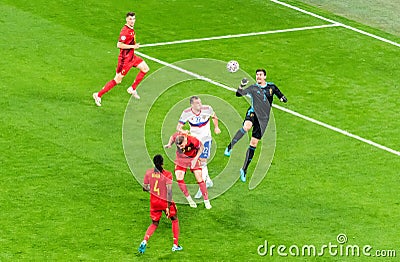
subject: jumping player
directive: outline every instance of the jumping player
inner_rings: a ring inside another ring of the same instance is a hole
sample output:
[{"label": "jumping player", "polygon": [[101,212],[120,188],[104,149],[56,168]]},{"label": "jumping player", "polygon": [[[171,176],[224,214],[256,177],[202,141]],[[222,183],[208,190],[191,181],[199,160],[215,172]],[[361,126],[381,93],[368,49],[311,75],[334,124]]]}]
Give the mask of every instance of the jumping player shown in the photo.
[{"label": "jumping player", "polygon": [[[187,130],[183,130],[183,126],[188,122],[190,126],[190,134],[200,140],[204,144],[204,149],[199,159],[201,163],[203,181],[205,181],[207,188],[212,187],[213,183],[208,173],[207,162],[210,156],[212,139],[211,135],[210,124],[210,118],[212,119],[214,126],[214,133],[220,135],[221,131],[218,126],[218,119],[216,115],[211,106],[206,105],[202,105],[201,100],[198,96],[192,96],[190,99],[190,105],[192,106],[184,110],[181,115],[176,129],[179,132],[184,132]],[[199,199],[202,195],[200,188],[194,197]]]},{"label": "jumping player", "polygon": [[172,173],[163,169],[163,157],[160,155],[154,155],[153,162],[156,167],[147,170],[144,179],[144,185],[143,190],[151,193],[150,198],[150,216],[152,220],[152,224],[148,228],[140,245],[138,250],[140,253],[144,253],[147,246],[147,242],[157,228],[163,211],[172,222],[173,242],[172,251],[179,251],[183,249],[178,243],[179,233],[179,222],[177,216],[177,209],[175,204],[172,199]]},{"label": "jumping player", "polygon": [[184,176],[188,167],[193,172],[197,181],[203,196],[205,207],[210,210],[212,207],[208,198],[208,192],[205,184],[202,177],[202,170],[200,164],[199,158],[204,148],[203,144],[199,140],[193,136],[183,133],[177,132],[171,136],[167,145],[165,145],[165,148],[170,148],[175,143],[177,147],[175,163],[175,174],[179,187],[185,196],[189,203],[190,207],[196,208],[197,204],[194,202],[189,193],[186,185],[184,181]]},{"label": "jumping player", "polygon": [[121,30],[117,46],[121,50],[118,59],[118,64],[116,70],[116,74],[114,78],[110,81],[97,93],[93,93],[93,98],[97,106],[101,106],[101,97],[110,90],[118,84],[122,82],[122,80],[132,67],[136,67],[140,70],[134,82],[127,90],[127,92],[137,99],[141,99],[136,90],[137,87],[144,77],[149,70],[149,68],[145,61],[141,57],[134,55],[134,50],[140,47],[139,43],[136,43],[136,35],[134,30],[134,26],[136,19],[135,12],[128,12],[126,15],[126,23]]},{"label": "jumping player", "polygon": [[232,148],[244,135],[248,131],[253,127],[250,143],[243,166],[240,170],[240,177],[242,182],[246,182],[246,177],[247,169],[253,157],[257,145],[264,133],[267,127],[274,94],[281,100],[279,101],[286,103],[287,99],[275,84],[270,82],[266,82],[267,73],[265,69],[256,69],[256,84],[254,84],[245,89],[242,88],[247,85],[248,80],[244,78],[237,90],[236,94],[237,98],[246,95],[251,96],[251,106],[247,111],[245,119],[243,123],[243,127],[239,129],[225,150],[224,154],[229,157],[231,153]]}]

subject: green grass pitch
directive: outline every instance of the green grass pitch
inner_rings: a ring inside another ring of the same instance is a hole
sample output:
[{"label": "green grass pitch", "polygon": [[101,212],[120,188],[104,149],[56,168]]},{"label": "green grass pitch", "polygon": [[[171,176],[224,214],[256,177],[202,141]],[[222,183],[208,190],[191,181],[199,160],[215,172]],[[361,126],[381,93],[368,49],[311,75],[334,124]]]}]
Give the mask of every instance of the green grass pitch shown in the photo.
[{"label": "green grass pitch", "polygon": [[[149,223],[149,197],[133,177],[125,158],[121,136],[124,116],[129,97],[125,90],[133,81],[138,70],[132,69],[122,83],[104,96],[101,109],[95,106],[91,96],[113,77],[118,55],[116,44],[125,13],[132,10],[137,13],[136,30],[139,42],[144,44],[227,35],[324,25],[329,23],[269,1],[252,0],[172,1],[85,1],[1,0],[0,5],[0,152],[0,261],[138,261],[161,260],[186,261],[212,261],[319,260],[369,260],[364,256],[357,258],[326,255],[320,257],[267,255],[263,257],[256,252],[266,239],[270,245],[314,245],[319,247],[330,242],[337,244],[336,236],[343,232],[348,238],[347,245],[371,245],[374,250],[395,250],[400,257],[399,156],[289,114],[275,108],[276,148],[273,162],[263,182],[253,191],[239,180],[225,193],[212,201],[213,208],[207,211],[202,204],[194,210],[187,205],[178,205],[181,230],[180,243],[185,249],[178,253],[171,253],[172,237],[170,222],[163,218],[144,255],[139,256],[136,251]],[[395,150],[400,150],[400,101],[400,48],[342,27],[336,26],[310,30],[142,48],[140,52],[169,63],[195,58],[239,61],[241,68],[252,76],[257,67],[266,67],[269,81],[275,82],[289,99],[288,104],[274,103]],[[248,105],[232,92],[198,80],[181,83],[161,94],[146,126],[146,134],[156,145],[150,146],[151,154],[163,150],[158,122],[171,107],[194,94],[213,95],[233,104],[242,117]],[[399,37],[338,16],[294,0],[286,2],[323,16],[399,43]],[[222,125],[223,133],[216,138],[216,155],[209,166],[212,176],[219,172],[227,161],[221,155],[229,139],[226,126]],[[163,66],[145,58],[153,73]],[[219,111],[220,121],[229,121],[229,116]],[[143,101],[134,101],[138,112]],[[145,97],[147,90],[139,87],[140,94]],[[177,122],[172,122],[168,130],[173,130]],[[131,139],[143,139],[132,133]],[[169,162],[165,165],[171,170],[173,165]]]}]

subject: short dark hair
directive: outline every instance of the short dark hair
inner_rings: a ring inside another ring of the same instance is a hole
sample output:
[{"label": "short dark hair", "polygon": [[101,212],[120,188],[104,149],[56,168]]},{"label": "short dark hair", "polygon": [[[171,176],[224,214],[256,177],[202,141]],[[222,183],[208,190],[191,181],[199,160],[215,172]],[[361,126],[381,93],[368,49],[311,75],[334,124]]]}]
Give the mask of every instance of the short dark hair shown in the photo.
[{"label": "short dark hair", "polygon": [[190,97],[190,104],[192,104],[194,100],[198,100],[200,98],[197,96],[194,96]]},{"label": "short dark hair", "polygon": [[131,16],[135,16],[135,12],[128,12],[126,15],[126,17]]},{"label": "short dark hair", "polygon": [[264,76],[267,76],[266,70],[261,68],[256,70],[256,74],[259,72],[263,72]]}]

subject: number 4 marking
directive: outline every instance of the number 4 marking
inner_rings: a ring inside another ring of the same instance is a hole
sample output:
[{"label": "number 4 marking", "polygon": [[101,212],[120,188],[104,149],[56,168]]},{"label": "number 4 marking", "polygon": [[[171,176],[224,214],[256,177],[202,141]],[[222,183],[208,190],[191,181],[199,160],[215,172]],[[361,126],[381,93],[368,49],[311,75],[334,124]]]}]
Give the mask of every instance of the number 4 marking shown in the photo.
[{"label": "number 4 marking", "polygon": [[160,195],[160,189],[158,187],[158,181],[157,179],[154,185],[153,191],[156,192],[157,192],[158,196]]}]

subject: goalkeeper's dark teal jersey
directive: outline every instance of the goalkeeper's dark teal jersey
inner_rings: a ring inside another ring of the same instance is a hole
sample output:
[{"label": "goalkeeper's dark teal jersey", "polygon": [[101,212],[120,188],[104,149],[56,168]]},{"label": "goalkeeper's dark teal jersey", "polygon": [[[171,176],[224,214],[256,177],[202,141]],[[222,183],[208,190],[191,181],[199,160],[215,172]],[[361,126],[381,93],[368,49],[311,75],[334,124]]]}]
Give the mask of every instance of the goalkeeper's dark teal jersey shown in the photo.
[{"label": "goalkeeper's dark teal jersey", "polygon": [[251,99],[251,105],[247,112],[248,116],[249,115],[254,112],[258,119],[262,132],[264,132],[268,124],[271,107],[272,107],[273,97],[275,95],[280,99],[284,96],[277,86],[271,82],[267,82],[265,86],[261,86],[257,84],[254,84],[245,89],[238,88],[236,94],[237,97],[248,95]]}]

